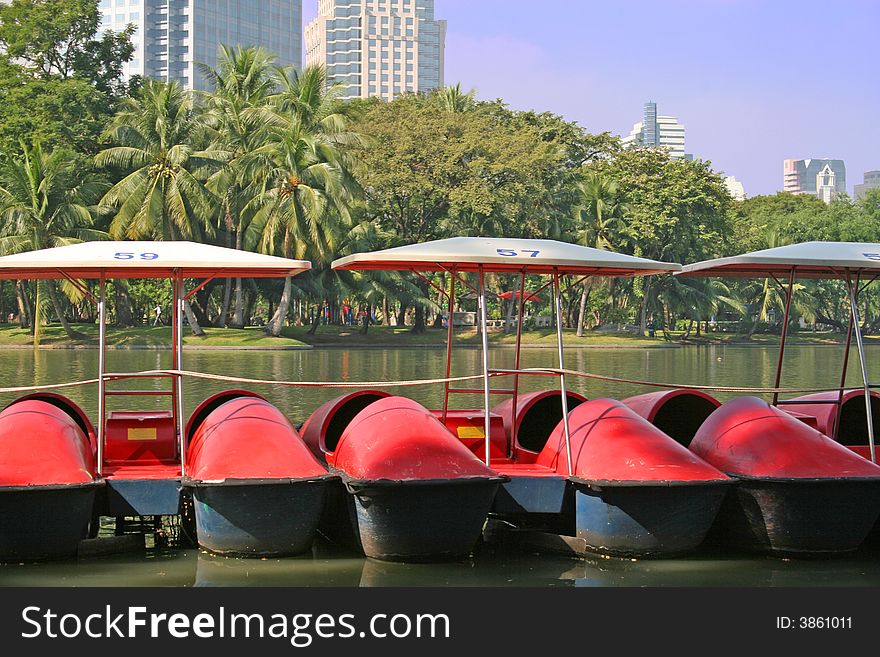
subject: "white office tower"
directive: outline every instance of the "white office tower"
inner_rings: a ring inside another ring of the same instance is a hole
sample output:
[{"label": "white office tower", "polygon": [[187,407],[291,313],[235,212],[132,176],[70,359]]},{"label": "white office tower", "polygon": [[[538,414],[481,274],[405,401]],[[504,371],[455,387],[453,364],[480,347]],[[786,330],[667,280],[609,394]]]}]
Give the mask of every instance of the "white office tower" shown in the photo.
[{"label": "white office tower", "polygon": [[674,116],[657,116],[657,103],[649,102],[644,105],[644,120],[634,124],[630,134],[621,140],[622,146],[649,146],[665,148],[669,153],[670,159],[680,159],[686,157],[685,148],[685,128]]},{"label": "white office tower", "polygon": [[102,19],[101,29],[123,30],[130,23],[135,25],[136,31],[132,40],[135,47],[134,58],[124,68],[125,76],[139,75],[160,80],[176,80],[186,88],[205,89],[209,86],[195,65],[201,62],[213,67],[217,65],[217,52],[220,44],[231,46],[260,46],[277,57],[277,64],[301,67],[301,46],[302,0],[100,0]]},{"label": "white office tower", "polygon": [[363,98],[375,96],[390,100],[403,93],[429,91],[444,86],[444,54],[446,21],[434,19],[434,0],[318,0],[318,16],[305,27],[306,65],[323,64],[326,68],[329,84],[338,83],[345,85],[344,98]]}]

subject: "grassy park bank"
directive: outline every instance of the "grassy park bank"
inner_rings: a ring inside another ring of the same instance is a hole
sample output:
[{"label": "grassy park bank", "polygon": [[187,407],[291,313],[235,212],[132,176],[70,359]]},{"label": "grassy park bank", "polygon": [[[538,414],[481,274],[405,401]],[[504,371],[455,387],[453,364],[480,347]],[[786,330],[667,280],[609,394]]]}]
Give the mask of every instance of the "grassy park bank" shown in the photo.
[{"label": "grassy park bank", "polygon": [[[206,327],[204,336],[193,336],[185,329],[184,345],[188,348],[256,349],[363,348],[444,347],[447,336],[446,329],[428,329],[423,333],[414,333],[407,327],[371,326],[365,335],[355,326],[321,325],[313,335],[307,327],[286,327],[281,337],[268,337],[259,326],[240,329]],[[575,336],[574,330],[565,330],[564,339],[566,346],[594,348],[660,348],[696,344],[776,345],[780,341],[777,335],[757,334],[748,339],[744,336],[730,333],[712,333],[683,340],[680,335],[643,337],[629,333],[588,332],[582,337]],[[168,348],[171,343],[171,331],[169,326],[142,326],[130,328],[107,327],[108,346],[112,348]],[[73,327],[81,337],[71,340],[57,323],[42,327],[41,348],[91,348],[97,346],[97,325],[78,324]],[[0,348],[30,348],[34,345],[30,330],[7,324],[0,326]],[[831,345],[844,343],[844,336],[837,333],[798,332],[788,337],[788,345]],[[521,340],[524,348],[556,347],[555,328],[525,331]],[[472,329],[456,330],[455,339],[457,345],[479,347],[481,337]],[[490,330],[489,343],[498,346],[514,346],[515,334]],[[865,344],[880,344],[880,336],[866,336]]]}]

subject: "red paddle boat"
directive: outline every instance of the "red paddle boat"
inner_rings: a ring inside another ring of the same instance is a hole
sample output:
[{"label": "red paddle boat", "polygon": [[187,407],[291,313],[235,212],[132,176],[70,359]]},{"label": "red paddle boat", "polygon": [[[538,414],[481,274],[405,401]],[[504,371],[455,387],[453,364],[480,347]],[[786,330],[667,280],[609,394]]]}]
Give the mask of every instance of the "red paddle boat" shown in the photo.
[{"label": "red paddle boat", "polygon": [[[182,318],[186,300],[216,277],[286,277],[309,269],[310,263],[188,242],[100,242],[84,243],[0,257],[0,279],[66,279],[98,306],[99,350],[96,430],[76,404],[58,394],[40,393],[21,398],[0,413],[0,559],[72,556],[101,515],[114,517],[178,515],[182,488],[192,493],[199,544],[213,551],[251,555],[296,553],[308,547],[321,514],[324,486],[330,477],[280,412],[263,399],[241,390],[217,394],[199,407],[184,428]],[[108,279],[163,278],[173,281],[173,329],[172,371],[137,373],[106,372],[106,283]],[[169,400],[166,408],[157,411],[107,410],[110,399],[156,396]],[[119,381],[158,379],[172,384],[167,389],[110,388]],[[187,293],[186,279],[203,279]],[[85,280],[97,280],[97,292]]]}]

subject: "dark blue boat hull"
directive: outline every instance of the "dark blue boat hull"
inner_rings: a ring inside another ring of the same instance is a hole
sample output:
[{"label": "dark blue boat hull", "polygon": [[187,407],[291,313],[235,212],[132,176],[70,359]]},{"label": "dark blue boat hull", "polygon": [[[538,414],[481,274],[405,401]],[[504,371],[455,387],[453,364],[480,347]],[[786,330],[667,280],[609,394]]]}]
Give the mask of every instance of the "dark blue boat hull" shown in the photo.
[{"label": "dark blue boat hull", "polygon": [[453,560],[467,556],[477,543],[500,482],[501,478],[470,478],[466,479],[398,481],[346,481],[346,486],[354,498],[355,516],[361,546],[365,556],[386,561],[423,562]]},{"label": "dark blue boat hull", "polygon": [[88,537],[93,511],[96,490],[102,486],[103,481],[84,484],[21,487],[0,487],[0,561],[33,561],[70,558],[76,557],[80,540]]},{"label": "dark blue boat hull", "polygon": [[723,506],[718,518],[718,527],[713,533],[728,546],[754,552],[760,552],[785,556],[819,556],[856,551],[868,535],[880,514],[880,481],[873,479],[868,480],[824,478],[820,479],[742,479]]},{"label": "dark blue boat hull", "polygon": [[589,549],[599,553],[624,557],[667,557],[694,551],[703,542],[717,515],[730,486],[728,482],[666,482],[632,485],[575,481],[575,510],[576,536],[584,541]]},{"label": "dark blue boat hull", "polygon": [[330,476],[305,480],[228,480],[222,483],[188,482],[187,486],[192,489],[197,540],[200,547],[219,554],[260,557],[296,555],[306,551],[311,547],[321,515],[327,485]]},{"label": "dark blue boat hull", "polygon": [[137,516],[174,515],[179,514],[181,481],[179,477],[165,479],[108,479],[104,498],[100,506],[100,514],[114,517]]}]

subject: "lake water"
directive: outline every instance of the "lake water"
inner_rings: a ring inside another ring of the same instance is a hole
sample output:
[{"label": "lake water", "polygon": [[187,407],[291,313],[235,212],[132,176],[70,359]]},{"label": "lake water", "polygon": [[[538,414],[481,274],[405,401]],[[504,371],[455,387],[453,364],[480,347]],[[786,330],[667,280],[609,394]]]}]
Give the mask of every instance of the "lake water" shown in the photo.
[{"label": "lake water", "polygon": [[[383,563],[365,559],[318,542],[310,556],[258,560],[217,557],[194,550],[151,549],[147,551],[61,563],[0,565],[0,586],[213,586],[222,585],[341,586],[416,586],[421,585],[536,586],[880,586],[880,553],[867,549],[851,556],[826,560],[788,560],[737,555],[698,554],[688,558],[663,560],[571,559],[482,546],[470,559],[459,563],[411,565]],[[274,380],[373,381],[436,378],[444,376],[445,352],[440,349],[386,349],[364,350],[319,349],[302,351],[185,351],[184,368],[202,372]],[[747,346],[702,346],[675,348],[574,348],[566,351],[567,368],[628,379],[721,386],[773,386],[777,349]],[[93,378],[97,369],[96,350],[12,350],[0,351],[0,378],[6,386],[23,386]],[[838,385],[842,346],[793,346],[787,351],[783,387],[833,387]],[[301,424],[318,405],[342,392],[328,389],[262,386],[254,388],[285,412],[293,424]],[[148,350],[108,350],[108,372],[135,371],[170,367],[170,352]],[[569,387],[591,398],[603,396],[621,398],[653,388],[576,378]],[[185,398],[187,414],[208,394],[237,385],[203,381],[186,381]],[[431,408],[442,405],[442,386],[420,386],[398,390]],[[455,356],[453,376],[479,372],[480,351],[462,348]],[[95,385],[62,390],[94,417],[96,412]],[[553,349],[528,349],[523,352],[522,367],[556,366]],[[112,400],[110,409],[134,408],[160,404],[164,398],[123,397]],[[491,355],[492,367],[513,367],[513,350],[496,348]],[[455,395],[453,407],[480,407],[479,395]],[[873,372],[880,372],[880,348],[868,347],[868,363]],[[527,377],[522,386],[525,391],[549,386],[545,377]],[[861,385],[857,359],[851,359],[849,385]],[[0,407],[12,401],[16,395],[0,395]]]}]

